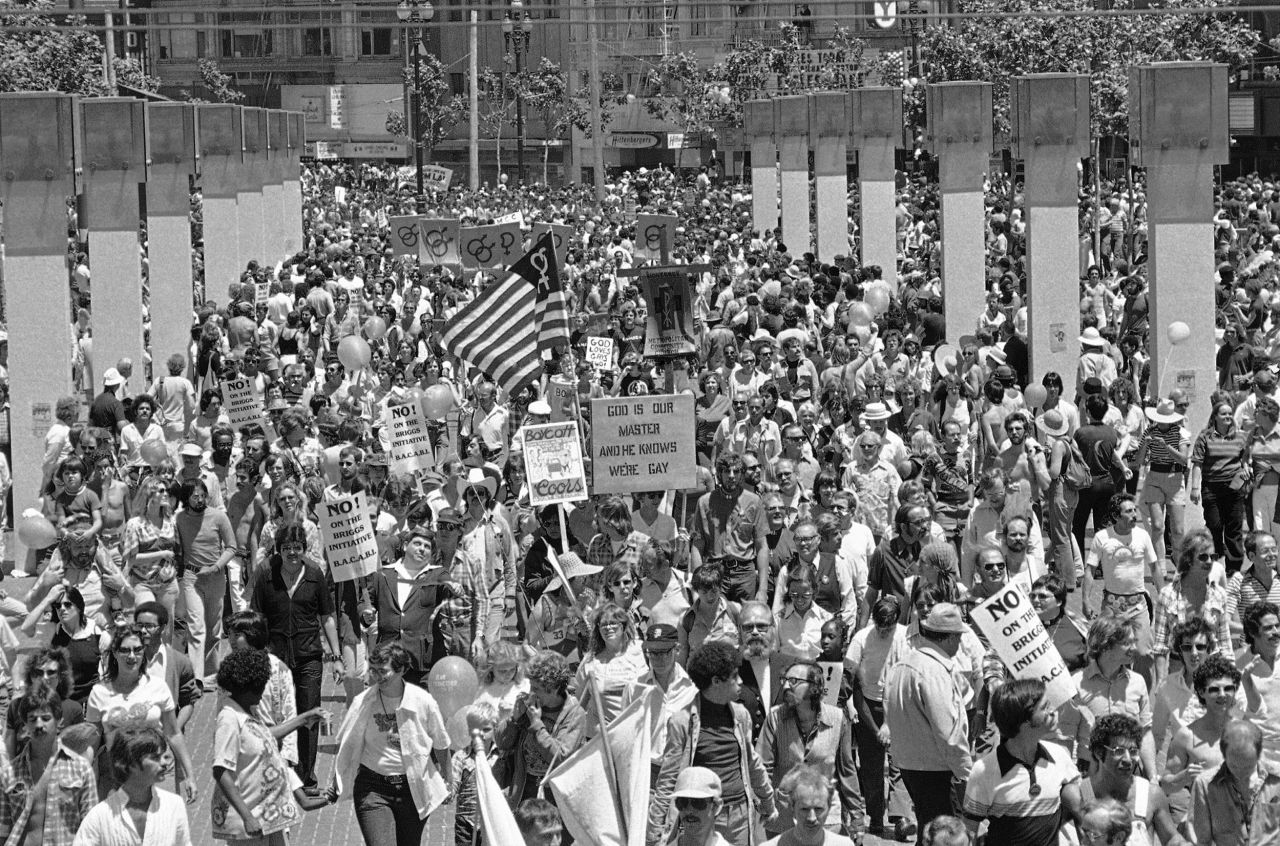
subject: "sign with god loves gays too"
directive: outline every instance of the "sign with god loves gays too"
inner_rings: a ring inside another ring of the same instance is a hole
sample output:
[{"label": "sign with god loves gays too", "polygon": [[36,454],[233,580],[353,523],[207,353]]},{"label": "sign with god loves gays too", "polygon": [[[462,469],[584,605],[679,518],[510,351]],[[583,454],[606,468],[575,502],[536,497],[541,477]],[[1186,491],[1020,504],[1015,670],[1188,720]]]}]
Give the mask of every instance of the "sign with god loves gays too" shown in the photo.
[{"label": "sign with god loves gays too", "polygon": [[697,481],[694,430],[694,399],[692,395],[680,394],[595,399],[591,402],[593,493],[631,493],[643,491],[681,490],[694,487]]},{"label": "sign with god loves gays too", "polygon": [[321,502],[317,509],[325,557],[335,582],[349,581],[375,573],[379,565],[378,547],[364,494],[356,493]]},{"label": "sign with god loves gays too", "polygon": [[1055,709],[1076,695],[1076,686],[1052,640],[1031,604],[1029,596],[1020,588],[1009,586],[973,609],[972,620],[1015,679],[1038,678],[1045,684],[1047,703]]},{"label": "sign with god loves gays too", "polygon": [[586,500],[588,496],[581,446],[576,420],[524,426],[524,455],[531,507],[537,507],[550,504]]}]

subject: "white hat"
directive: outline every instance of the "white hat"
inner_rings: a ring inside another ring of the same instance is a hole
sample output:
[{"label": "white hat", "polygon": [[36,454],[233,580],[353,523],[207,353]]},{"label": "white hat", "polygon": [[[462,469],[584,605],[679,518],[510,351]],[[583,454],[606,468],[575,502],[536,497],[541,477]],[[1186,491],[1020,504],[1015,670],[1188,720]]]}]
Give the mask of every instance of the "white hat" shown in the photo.
[{"label": "white hat", "polygon": [[1087,327],[1078,339],[1079,343],[1085,346],[1096,347],[1106,347],[1106,341],[1101,336],[1097,327]]},{"label": "white hat", "polygon": [[[567,578],[571,580],[585,576],[595,575],[602,571],[603,567],[586,563],[575,553],[570,551],[556,555],[562,570]],[[557,576],[545,587],[545,592],[550,592],[563,584],[562,580]],[[555,554],[552,550],[548,549],[549,554]]]},{"label": "white hat", "polygon": [[495,497],[498,489],[498,479],[500,474],[496,474],[489,471],[488,466],[484,468],[471,468],[466,478],[458,481],[459,494],[464,493],[468,488],[477,487],[484,489],[487,493],[490,500]]},{"label": "white hat", "polygon": [[202,457],[204,452],[200,445],[194,442],[185,442],[179,450],[179,456]]},{"label": "white hat", "polygon": [[862,419],[865,421],[886,420],[892,417],[892,413],[888,408],[886,404],[882,402],[872,402],[867,405],[862,414]]},{"label": "white hat", "polygon": [[1166,397],[1159,400],[1155,408],[1147,408],[1144,413],[1151,422],[1159,424],[1181,422],[1186,416],[1178,412],[1172,399]]},{"label": "white hat", "polygon": [[114,367],[107,369],[103,376],[103,382],[104,386],[109,387],[117,386],[124,383],[124,379],[118,370]]},{"label": "white hat", "polygon": [[544,400],[535,400],[528,407],[529,414],[534,415],[547,416],[551,415],[552,411],[549,403]]}]

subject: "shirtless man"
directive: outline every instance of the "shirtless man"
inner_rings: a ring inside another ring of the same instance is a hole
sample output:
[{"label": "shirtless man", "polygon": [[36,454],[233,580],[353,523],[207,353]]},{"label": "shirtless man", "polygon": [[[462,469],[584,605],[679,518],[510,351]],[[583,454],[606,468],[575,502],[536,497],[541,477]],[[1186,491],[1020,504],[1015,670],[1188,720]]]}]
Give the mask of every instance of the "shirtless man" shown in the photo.
[{"label": "shirtless man", "polygon": [[235,612],[248,610],[248,600],[252,587],[245,584],[246,573],[251,571],[249,564],[255,557],[260,536],[266,520],[267,510],[263,498],[256,485],[257,471],[251,462],[242,458],[235,466],[235,490],[227,501],[227,512],[236,540],[236,553],[227,564],[227,575],[232,606]]},{"label": "shirtless man", "polygon": [[1004,420],[1004,430],[1008,437],[999,454],[999,461],[1009,482],[1024,482],[1030,492],[1032,502],[1040,501],[1051,483],[1045,450],[1033,437],[1029,437],[1030,420],[1025,411],[1015,411]]}]

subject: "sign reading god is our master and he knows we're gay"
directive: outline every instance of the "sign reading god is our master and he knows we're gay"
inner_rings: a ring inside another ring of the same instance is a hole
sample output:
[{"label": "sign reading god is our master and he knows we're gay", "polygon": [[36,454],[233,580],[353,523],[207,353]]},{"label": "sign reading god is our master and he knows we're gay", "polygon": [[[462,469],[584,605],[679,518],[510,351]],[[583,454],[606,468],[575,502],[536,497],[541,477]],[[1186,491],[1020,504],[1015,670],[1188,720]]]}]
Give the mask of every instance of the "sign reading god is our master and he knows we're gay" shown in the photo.
[{"label": "sign reading god is our master and he knows we're gay", "polygon": [[696,461],[694,431],[694,399],[691,394],[607,398],[591,400],[593,493],[624,493],[687,489],[696,486]]}]

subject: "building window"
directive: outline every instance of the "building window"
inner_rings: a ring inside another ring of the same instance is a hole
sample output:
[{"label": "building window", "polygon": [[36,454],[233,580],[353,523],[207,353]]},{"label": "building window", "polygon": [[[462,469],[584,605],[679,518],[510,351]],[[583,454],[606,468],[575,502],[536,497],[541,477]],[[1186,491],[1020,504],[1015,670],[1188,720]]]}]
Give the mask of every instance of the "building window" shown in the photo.
[{"label": "building window", "polygon": [[389,29],[377,28],[367,28],[361,30],[361,55],[368,56],[392,55],[392,34]]},{"label": "building window", "polygon": [[454,95],[466,95],[466,86],[465,75],[462,73],[449,73],[449,80],[450,92]]},{"label": "building window", "polygon": [[273,54],[273,31],[259,28],[271,21],[271,15],[265,12],[259,13],[226,13],[218,15],[218,23],[232,28],[219,30],[220,56],[224,58],[247,58],[268,56]]},{"label": "building window", "polygon": [[332,31],[327,28],[307,28],[302,31],[303,45],[302,51],[304,56],[329,56],[333,55]]},{"label": "building window", "polygon": [[[690,17],[689,36],[695,38],[708,38],[709,32],[707,19],[709,11],[708,5],[700,2],[686,4]],[[718,15],[723,13],[723,7],[714,7]]]}]

